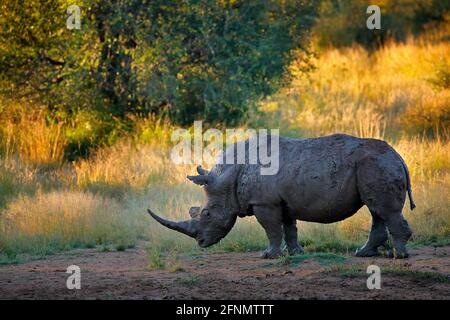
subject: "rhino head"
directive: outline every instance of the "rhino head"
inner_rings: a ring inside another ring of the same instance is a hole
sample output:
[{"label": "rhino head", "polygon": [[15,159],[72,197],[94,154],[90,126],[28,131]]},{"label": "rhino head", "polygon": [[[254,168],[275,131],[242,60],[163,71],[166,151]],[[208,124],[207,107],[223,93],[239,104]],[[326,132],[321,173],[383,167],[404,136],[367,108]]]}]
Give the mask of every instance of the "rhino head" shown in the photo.
[{"label": "rhino head", "polygon": [[200,174],[196,176],[186,176],[189,180],[198,185],[204,186],[207,196],[207,203],[201,207],[191,207],[189,211],[191,219],[177,222],[167,220],[160,217],[148,209],[149,214],[157,221],[164,226],[182,233],[194,238],[198,242],[199,246],[205,248],[217,243],[230,232],[236,221],[238,211],[234,194],[234,183],[235,175],[232,169],[219,176],[211,172],[206,171],[199,165],[196,171]]}]

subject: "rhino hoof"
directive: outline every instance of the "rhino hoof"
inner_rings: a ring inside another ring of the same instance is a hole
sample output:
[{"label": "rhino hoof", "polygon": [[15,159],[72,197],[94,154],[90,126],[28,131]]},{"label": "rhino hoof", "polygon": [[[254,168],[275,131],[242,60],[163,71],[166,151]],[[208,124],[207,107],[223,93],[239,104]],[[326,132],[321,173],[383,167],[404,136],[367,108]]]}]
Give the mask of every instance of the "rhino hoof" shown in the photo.
[{"label": "rhino hoof", "polygon": [[304,253],[304,252],[303,248],[299,245],[299,246],[292,248],[288,248],[288,254],[292,256],[293,255],[299,255]]},{"label": "rhino hoof", "polygon": [[379,256],[379,254],[378,250],[374,249],[370,249],[363,247],[364,248],[357,249],[355,253],[355,256],[360,257],[368,257]]},{"label": "rhino hoof", "polygon": [[389,258],[400,259],[405,259],[409,257],[409,256],[408,252],[404,251],[403,252],[399,252],[395,250],[389,250],[386,252],[386,256]]},{"label": "rhino hoof", "polygon": [[282,254],[281,250],[278,249],[278,250],[267,249],[263,251],[261,255],[261,258],[268,259],[274,259],[278,258],[283,255]]}]

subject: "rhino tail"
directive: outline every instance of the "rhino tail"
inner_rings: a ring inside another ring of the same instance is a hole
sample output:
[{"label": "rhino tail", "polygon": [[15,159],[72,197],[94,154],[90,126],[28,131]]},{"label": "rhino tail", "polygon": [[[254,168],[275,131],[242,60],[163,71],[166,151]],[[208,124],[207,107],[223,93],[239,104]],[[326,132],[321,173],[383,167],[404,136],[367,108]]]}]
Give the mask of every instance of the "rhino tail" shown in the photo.
[{"label": "rhino tail", "polygon": [[398,152],[394,150],[401,162],[405,173],[407,184],[407,190],[410,203],[410,209],[413,210],[416,206],[413,199],[411,187],[411,183],[410,178],[409,171],[405,162]]},{"label": "rhino tail", "polygon": [[405,163],[403,163],[403,166],[405,170],[405,172],[407,179],[407,187],[408,195],[410,202],[410,209],[412,210],[416,207],[415,203],[413,199],[412,193],[410,180],[409,173],[408,169],[407,168]]}]

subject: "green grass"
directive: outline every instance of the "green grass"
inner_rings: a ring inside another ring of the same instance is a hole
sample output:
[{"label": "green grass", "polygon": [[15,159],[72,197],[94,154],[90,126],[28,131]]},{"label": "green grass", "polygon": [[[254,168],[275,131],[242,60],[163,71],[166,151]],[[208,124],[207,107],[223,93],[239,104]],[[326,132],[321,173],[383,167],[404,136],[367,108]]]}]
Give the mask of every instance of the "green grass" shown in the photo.
[{"label": "green grass", "polygon": [[[380,266],[381,276],[386,275],[410,277],[416,279],[430,280],[445,283],[449,283],[450,279],[449,275],[443,274],[435,271],[421,270],[414,269],[410,267],[402,266]],[[325,269],[327,273],[336,273],[340,276],[346,278],[367,277],[366,270],[366,266],[360,264],[354,265],[338,264],[334,264]]]},{"label": "green grass", "polygon": [[187,287],[191,287],[195,286],[199,284],[201,280],[200,276],[196,275],[189,275],[189,276],[177,279],[176,282],[182,285]]},{"label": "green grass", "polygon": [[415,237],[415,239],[408,244],[412,247],[416,248],[422,246],[428,246],[441,247],[450,245],[450,237],[441,237],[437,235],[433,235],[435,236],[421,237]]},{"label": "green grass", "polygon": [[196,255],[188,254],[183,254],[175,250],[166,250],[164,251],[159,248],[146,247],[146,250],[149,263],[148,268],[149,271],[161,270],[165,270],[171,272],[183,272],[185,271],[180,261],[180,258],[192,257]]},{"label": "green grass", "polygon": [[[357,248],[361,246],[364,242],[358,242],[344,239],[338,240],[340,239],[330,239],[326,240],[322,239],[308,239],[307,241],[301,240],[299,241],[304,247],[306,251],[314,252],[318,252],[320,251],[324,252],[345,253],[353,253]],[[298,236],[301,238],[301,235]]]},{"label": "green grass", "polygon": [[127,247],[127,245],[122,243],[118,244],[115,247],[116,250],[120,252],[126,251]]},{"label": "green grass", "polygon": [[102,245],[101,244],[99,251],[102,252],[111,252],[111,247],[108,245],[104,245],[106,244]]},{"label": "green grass", "polygon": [[24,262],[30,260],[30,258],[25,256],[19,255],[12,255],[14,256],[7,255],[2,253],[1,255],[0,253],[0,265],[7,265],[23,263]]},{"label": "green grass", "polygon": [[164,269],[165,265],[163,257],[163,253],[159,250],[151,249],[152,248],[147,248],[147,255],[149,262],[149,267],[148,265],[149,270],[157,270]]},{"label": "green grass", "polygon": [[308,260],[312,260],[318,262],[322,266],[326,266],[345,263],[348,259],[344,256],[339,255],[332,253],[328,253],[312,252],[293,256],[285,255],[282,256],[273,262],[262,263],[261,267],[270,268],[275,266],[278,267],[300,267],[302,263]]},{"label": "green grass", "polygon": [[177,260],[175,260],[167,263],[166,269],[167,271],[175,273],[176,272],[185,272],[186,270],[182,267],[181,263]]},{"label": "green grass", "polygon": [[446,275],[438,272],[425,270],[416,270],[409,267],[399,266],[392,267],[385,267],[381,269],[381,274],[388,274],[398,276],[405,276],[412,277],[418,279],[431,280],[444,283],[450,283],[450,279],[449,275]]},{"label": "green grass", "polygon": [[346,278],[353,278],[365,275],[365,270],[364,266],[360,265],[353,265],[337,264],[336,264],[328,266],[325,270],[325,272],[330,273],[336,273],[340,276]]}]

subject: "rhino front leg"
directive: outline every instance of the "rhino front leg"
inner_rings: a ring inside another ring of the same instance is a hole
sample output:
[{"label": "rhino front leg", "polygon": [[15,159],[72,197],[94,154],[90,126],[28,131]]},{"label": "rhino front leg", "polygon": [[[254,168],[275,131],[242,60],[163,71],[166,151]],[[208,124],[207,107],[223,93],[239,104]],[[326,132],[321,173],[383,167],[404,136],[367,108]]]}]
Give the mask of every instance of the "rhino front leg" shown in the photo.
[{"label": "rhino front leg", "polygon": [[283,230],[282,229],[282,212],[280,208],[273,206],[254,206],[253,210],[257,221],[261,224],[264,229],[269,240],[269,244],[268,249],[264,250],[261,257],[267,259],[272,259],[277,258],[283,254],[280,248],[282,241]]},{"label": "rhino front leg", "polygon": [[302,254],[304,251],[302,247],[298,242],[298,237],[296,223],[296,219],[286,218],[283,221],[283,226],[284,238],[289,255],[291,255]]}]

